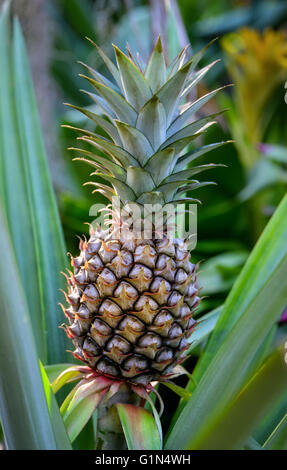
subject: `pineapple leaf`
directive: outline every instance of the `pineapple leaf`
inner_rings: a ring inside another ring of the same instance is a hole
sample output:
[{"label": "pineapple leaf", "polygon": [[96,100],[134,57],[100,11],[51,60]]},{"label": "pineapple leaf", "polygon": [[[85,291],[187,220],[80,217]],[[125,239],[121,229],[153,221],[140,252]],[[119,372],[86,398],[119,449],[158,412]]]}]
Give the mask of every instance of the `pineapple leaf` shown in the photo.
[{"label": "pineapple leaf", "polygon": [[89,96],[96,104],[101,110],[102,112],[99,114],[103,114],[108,117],[109,120],[112,121],[117,117],[116,114],[106,99],[105,99],[101,96],[86,90],[81,89],[80,91]]},{"label": "pineapple leaf", "polygon": [[142,166],[145,164],[148,159],[154,152],[151,144],[144,134],[136,128],[130,125],[120,121],[116,120],[115,122],[117,126],[119,134],[121,138],[123,143],[124,149],[134,156]]},{"label": "pineapple leaf", "polygon": [[[25,296],[19,275],[12,245],[4,213],[0,203],[0,254],[1,258],[0,269],[0,294],[2,301],[0,339],[0,406],[1,420],[8,449],[27,449],[32,450],[57,449],[57,444],[45,396],[33,334],[30,317],[27,309]],[[62,442],[58,444],[64,449],[68,449],[68,443]],[[2,15],[0,22],[4,20]]]},{"label": "pineapple leaf", "polygon": [[219,59],[217,60],[216,60],[199,70],[193,74],[191,76],[188,80],[186,84],[186,88],[183,91],[181,97],[183,97],[190,93],[193,88],[200,82],[213,66],[221,60]]},{"label": "pineapple leaf", "polygon": [[155,204],[159,204],[163,205],[165,203],[163,194],[157,191],[151,191],[153,192],[143,193],[137,200],[137,202],[140,204],[149,204],[153,205]]},{"label": "pineapple leaf", "polygon": [[162,381],[161,384],[165,386],[171,390],[175,393],[182,398],[189,399],[191,396],[191,392],[188,391],[182,387],[181,387],[170,381]]},{"label": "pineapple leaf", "polygon": [[[187,62],[183,66],[179,68],[175,74],[170,77],[167,81],[160,89],[157,93],[157,95],[164,106],[166,111],[168,125],[171,123],[175,112],[177,108],[183,91],[190,72],[195,69],[198,63],[201,59],[205,52],[210,46],[214,41],[212,41],[200,51],[196,54]],[[181,60],[179,63],[181,64]]]},{"label": "pineapple leaf", "polygon": [[217,123],[216,121],[213,121],[217,116],[222,114],[224,112],[220,110],[220,112],[212,114],[200,119],[193,122],[184,127],[180,130],[168,138],[161,147],[165,148],[180,139],[192,136],[196,133],[203,132],[210,126]]},{"label": "pineapple leaf", "polygon": [[209,163],[211,164],[206,164],[193,167],[173,174],[167,178],[164,182],[168,183],[173,181],[189,179],[190,177],[200,173],[206,170],[213,169],[219,167],[225,166],[220,164],[215,164]]},{"label": "pineapple leaf", "polygon": [[80,76],[90,82],[97,91],[101,96],[108,104],[114,112],[119,119],[127,122],[132,125],[136,125],[135,124],[137,117],[137,113],[135,109],[119,94],[112,89],[91,78],[84,75],[80,74]]},{"label": "pineapple leaf", "polygon": [[108,390],[108,388],[103,386],[99,386],[97,382],[93,382],[89,383],[81,383],[76,386],[68,396],[61,408],[61,411],[69,438],[73,442],[87,423],[94,412],[104,397]]},{"label": "pineapple leaf", "polygon": [[214,143],[206,145],[203,146],[192,151],[187,153],[178,159],[176,166],[174,171],[177,172],[182,170],[191,162],[208,152],[212,150],[220,147],[226,144],[233,142],[234,141],[223,141],[225,142]]},{"label": "pineapple leaf", "polygon": [[[43,316],[42,330],[47,344],[48,359],[43,362],[65,362],[68,356],[66,351],[67,339],[55,326],[62,323],[62,311],[57,306],[62,297],[58,289],[66,284],[60,273],[67,263],[65,254],[66,250],[50,176],[40,127],[36,103],[24,41],[18,20],[14,24],[14,88],[16,107],[16,120],[15,125],[17,130],[14,135],[19,135],[21,146],[21,156],[24,169],[22,176],[26,179],[29,197],[29,212],[27,216],[32,222],[32,234],[30,231],[31,243],[35,243],[36,249],[37,274],[39,278],[39,292],[34,285],[30,286],[34,289],[34,299],[39,297],[41,301]],[[22,260],[26,254],[21,243],[21,254]],[[22,191],[17,198],[22,198]]]},{"label": "pineapple leaf", "polygon": [[227,87],[221,87],[208,93],[201,97],[197,100],[189,105],[172,123],[169,127],[167,131],[167,138],[171,137],[174,133],[178,132],[191,116],[193,115],[204,105],[211,99],[220,91]]},{"label": "pineapple leaf", "polygon": [[121,87],[121,80],[119,72],[116,66],[115,65],[104,52],[98,45],[93,42],[90,38],[86,38],[97,50],[98,53],[102,59],[108,69],[114,78],[119,87]]},{"label": "pineapple leaf", "polygon": [[146,163],[145,167],[149,173],[153,175],[153,178],[156,184],[161,183],[171,172],[174,162],[174,153],[175,153],[173,148],[167,148],[156,153],[152,155]]},{"label": "pineapple leaf", "polygon": [[[85,108],[80,107],[72,104],[64,103],[68,106],[79,111],[90,119],[95,122],[97,126],[101,127],[112,139],[114,143],[119,144],[120,140],[116,127],[110,122]],[[74,128],[66,125],[65,127],[68,127],[90,135],[94,135],[94,134],[84,130]]]},{"label": "pineapple leaf", "polygon": [[95,79],[102,84],[110,88],[111,88],[118,93],[121,93],[121,91],[117,85],[101,74],[90,66],[86,64],[81,61],[78,61],[78,63],[88,70]]},{"label": "pineapple leaf", "polygon": [[164,107],[166,112],[167,120],[167,126],[171,123],[179,102],[181,94],[183,90],[184,86],[192,65],[192,58],[173,76],[158,90],[157,95]]},{"label": "pineapple leaf", "polygon": [[117,409],[127,444],[129,450],[161,450],[160,438],[154,418],[148,411],[141,407],[128,404],[116,404]]},{"label": "pineapple leaf", "polygon": [[127,202],[128,201],[135,201],[136,199],[136,195],[132,189],[125,183],[112,176],[98,172],[97,175],[110,182],[113,186],[116,192],[120,198],[123,203]]},{"label": "pineapple leaf", "polygon": [[45,317],[41,300],[40,287],[40,280],[38,274],[38,267],[34,237],[32,210],[30,203],[28,190],[30,183],[27,179],[24,170],[23,146],[19,137],[18,122],[13,71],[13,53],[10,27],[10,17],[5,5],[2,10],[0,30],[0,65],[1,69],[0,82],[0,139],[1,143],[0,152],[0,194],[8,224],[27,301],[32,323],[38,354],[43,362],[47,362],[47,347],[44,329]]},{"label": "pineapple leaf", "polygon": [[[152,96],[152,92],[144,76],[137,66],[117,47],[114,44],[114,48],[120,74],[123,88],[126,100],[138,111]],[[119,116],[120,120],[124,120],[124,118]],[[135,123],[130,123],[133,125]]]},{"label": "pineapple leaf", "polygon": [[187,184],[181,188],[177,190],[177,191],[175,195],[176,198],[179,194],[184,193],[209,185],[216,185],[216,183],[214,182],[200,182],[195,180],[192,184]]},{"label": "pineapple leaf", "polygon": [[196,325],[188,339],[189,347],[185,354],[188,357],[192,350],[199,344],[212,332],[215,327],[216,323],[221,312],[223,307],[221,306],[211,312],[201,317],[198,321]]},{"label": "pineapple leaf", "polygon": [[155,94],[141,109],[139,113],[137,121],[136,126],[148,139],[152,146],[156,151],[166,138],[166,116],[165,111],[163,106]]},{"label": "pineapple leaf", "polygon": [[48,377],[50,383],[52,384],[56,379],[60,373],[61,373],[68,368],[74,366],[74,364],[70,363],[64,363],[60,364],[53,364],[44,366],[45,371]]},{"label": "pineapple leaf", "polygon": [[156,93],[158,89],[162,87],[165,82],[166,78],[166,66],[160,37],[159,37],[152,53],[147,64],[145,72],[145,77],[149,84],[153,92]]},{"label": "pineapple leaf", "polygon": [[234,286],[229,294],[207,347],[193,374],[198,385],[189,401],[183,409],[169,436],[166,447],[170,449],[176,448],[180,445],[184,448],[203,448],[205,444],[205,439],[224,411],[232,402],[241,389],[254,356],[270,329],[279,318],[287,302],[287,295],[286,282],[281,281],[287,279],[287,248],[286,244],[287,230],[287,197],[285,197],[270,221],[254,249]]},{"label": "pineapple leaf", "polygon": [[130,166],[129,168],[128,166],[127,173],[126,184],[132,188],[135,188],[136,195],[139,196],[143,193],[152,191],[155,188],[155,184],[149,172],[148,172],[143,169],[138,167],[134,167]]},{"label": "pineapple leaf", "polygon": [[44,367],[40,361],[40,370],[47,403],[52,424],[54,432],[56,438],[57,446],[59,450],[72,450],[71,444],[67,433],[65,427],[63,420],[60,413],[59,407],[53,392],[47,375]]},{"label": "pineapple leaf", "polygon": [[[80,148],[75,148],[73,147],[68,149],[71,150],[76,151],[88,156],[94,160],[96,162],[100,164],[100,167],[103,171],[103,169],[107,170],[114,176],[118,178],[122,181],[126,181],[126,170],[122,167],[108,159],[108,158],[101,156]],[[82,158],[76,158],[73,160],[81,160],[86,162],[92,165],[95,165],[95,163],[86,159]]]},{"label": "pineapple leaf", "polygon": [[139,165],[136,159],[129,153],[121,147],[116,145],[109,141],[99,137],[94,137],[90,138],[84,137],[81,139],[95,146],[104,152],[113,157],[116,161],[120,163],[122,167],[126,167],[131,165],[135,166]]},{"label": "pineapple leaf", "polygon": [[287,448],[287,413],[286,413],[265,442],[263,446],[264,449],[271,450],[286,450]]},{"label": "pineapple leaf", "polygon": [[172,201],[173,197],[180,186],[186,185],[187,181],[185,180],[179,180],[171,182],[160,184],[156,189],[164,194],[165,201],[168,202]]},{"label": "pineapple leaf", "polygon": [[189,43],[188,45],[186,45],[172,61],[168,68],[169,72],[168,77],[168,79],[175,75],[178,71],[184,64],[184,63],[186,60],[187,54],[191,47]]},{"label": "pineapple leaf", "polygon": [[239,394],[232,403],[230,407],[224,412],[212,430],[206,436],[200,449],[218,449],[223,448],[227,450],[243,448],[244,444],[262,418],[286,389],[287,383],[286,365],[284,362],[284,349],[282,345],[272,353]]},{"label": "pineapple leaf", "polygon": [[200,132],[197,132],[190,136],[181,138],[170,143],[166,145],[166,141],[160,148],[160,151],[170,149],[174,149],[174,152],[178,159],[179,154],[194,140],[196,139],[204,133],[204,131]]}]

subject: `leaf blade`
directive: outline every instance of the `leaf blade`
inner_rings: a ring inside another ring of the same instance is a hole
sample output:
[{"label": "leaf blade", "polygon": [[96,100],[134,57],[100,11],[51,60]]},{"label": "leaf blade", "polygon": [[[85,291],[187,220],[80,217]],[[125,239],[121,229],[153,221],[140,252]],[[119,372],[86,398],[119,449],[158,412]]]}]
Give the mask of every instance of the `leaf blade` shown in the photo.
[{"label": "leaf blade", "polygon": [[118,404],[116,405],[129,450],[160,450],[160,439],[155,421],[150,413],[146,410],[144,408],[128,404]]}]

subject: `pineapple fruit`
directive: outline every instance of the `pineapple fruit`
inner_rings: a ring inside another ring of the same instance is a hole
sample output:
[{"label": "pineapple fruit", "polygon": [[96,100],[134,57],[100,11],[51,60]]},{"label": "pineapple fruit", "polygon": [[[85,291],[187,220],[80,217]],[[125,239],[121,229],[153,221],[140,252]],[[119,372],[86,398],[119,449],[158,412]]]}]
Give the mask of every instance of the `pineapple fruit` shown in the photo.
[{"label": "pineapple fruit", "polygon": [[[70,323],[65,329],[75,345],[74,355],[100,375],[133,384],[146,384],[170,376],[175,366],[183,360],[188,343],[188,338],[196,323],[192,317],[200,299],[196,268],[191,260],[186,241],[178,238],[169,238],[164,229],[161,238],[155,231],[149,240],[141,236],[128,237],[115,231],[113,223],[109,228],[95,230],[91,228],[89,240],[80,240],[80,255],[71,260],[74,272],[69,274],[67,299],[69,306],[63,310]],[[102,110],[101,116],[84,109],[72,106],[85,114],[104,131],[107,137],[79,129],[73,128],[82,134],[79,139],[95,147],[95,153],[84,149],[72,149],[83,152],[83,159],[95,168],[95,174],[108,184],[96,182],[97,190],[109,199],[117,195],[121,204],[136,203],[141,209],[145,204],[188,203],[196,200],[185,195],[204,184],[189,178],[215,165],[186,166],[206,152],[224,143],[217,143],[193,149],[184,153],[186,147],[214,123],[214,114],[194,121],[194,115],[218,90],[212,92],[191,103],[186,103],[186,98],[215,62],[199,70],[195,68],[206,50],[204,49],[187,60],[188,48],[183,49],[170,66],[166,66],[160,37],[145,68],[139,66],[139,59],[135,60],[130,52],[126,55],[114,46],[117,66],[94,44],[114,80],[113,82],[85,64],[92,77],[84,76],[95,89],[95,93],[86,92]],[[121,218],[120,213],[112,213],[112,221]]]}]

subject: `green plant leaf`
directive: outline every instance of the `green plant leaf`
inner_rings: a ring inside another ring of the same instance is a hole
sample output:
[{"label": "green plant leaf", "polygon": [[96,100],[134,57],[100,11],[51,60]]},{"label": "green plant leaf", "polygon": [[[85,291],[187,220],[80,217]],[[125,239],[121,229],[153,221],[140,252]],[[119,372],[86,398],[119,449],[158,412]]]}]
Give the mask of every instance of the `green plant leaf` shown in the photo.
[{"label": "green plant leaf", "polygon": [[192,115],[196,115],[194,114],[220,91],[226,87],[221,87],[201,97],[194,102],[189,105],[173,122],[167,131],[167,138],[171,137],[174,133],[178,132],[178,129],[181,129],[182,127]]},{"label": "green plant leaf", "polygon": [[154,152],[150,142],[141,131],[136,128],[125,123],[126,122],[116,121],[116,124],[121,138],[123,142],[124,149],[134,156],[139,161],[141,165],[144,165],[149,158]]},{"label": "green plant leaf", "polygon": [[145,76],[152,89],[154,93],[165,83],[166,77],[166,69],[165,60],[163,52],[162,45],[160,37],[159,37],[145,70]]},{"label": "green plant leaf", "polygon": [[266,441],[263,446],[263,448],[270,450],[286,450],[287,448],[287,412]]},{"label": "green plant leaf", "polygon": [[126,98],[131,105],[138,111],[152,96],[152,92],[149,86],[147,81],[140,70],[138,68],[120,49],[114,46],[116,57],[121,78],[122,86]]},{"label": "green plant leaf", "polygon": [[222,112],[219,113],[211,114],[206,117],[202,118],[191,123],[187,125],[177,132],[169,137],[162,145],[161,148],[166,148],[167,146],[171,146],[175,142],[184,138],[191,137],[198,133],[205,131],[209,127],[214,124],[216,124],[216,121],[212,121],[220,114],[222,114]]},{"label": "green plant leaf", "polygon": [[157,426],[153,417],[148,411],[141,407],[128,404],[118,404],[116,405],[129,450],[161,450],[160,441],[160,437],[158,431]]},{"label": "green plant leaf", "polygon": [[166,381],[164,381],[160,383],[165,386],[171,390],[175,393],[182,398],[189,399],[191,396],[191,392],[188,391],[184,388],[177,385],[172,382]]},{"label": "green plant leaf", "polygon": [[[31,241],[36,248],[36,258],[38,282],[39,288],[34,290],[34,299],[41,298],[42,324],[42,330],[47,348],[47,363],[64,362],[68,355],[66,351],[68,342],[64,334],[57,328],[63,321],[62,313],[58,304],[62,297],[58,289],[65,286],[64,280],[60,273],[67,264],[63,236],[48,168],[42,138],[36,104],[24,41],[17,19],[14,24],[14,45],[13,49],[14,69],[14,88],[16,107],[17,131],[14,135],[19,135],[19,143],[21,150],[21,155],[29,200],[28,211],[26,215],[31,221],[32,228]],[[22,191],[17,187],[18,202],[23,196]],[[31,273],[31,267],[24,273],[30,282],[27,272]],[[25,258],[26,254],[22,248],[21,257]]]},{"label": "green plant leaf", "polygon": [[110,88],[102,84],[91,78],[84,75],[79,75],[83,78],[90,82],[103,99],[107,102],[109,106],[120,120],[127,122],[132,125],[136,125],[135,124],[137,117],[137,113],[135,109],[119,94]]},{"label": "green plant leaf", "polygon": [[65,363],[61,364],[53,364],[44,366],[45,371],[48,377],[49,381],[50,384],[54,382],[59,375],[65,370],[69,368],[74,366],[73,364]]},{"label": "green plant leaf", "polygon": [[121,81],[120,74],[116,66],[115,65],[109,58],[101,48],[94,43],[91,39],[87,38],[90,42],[97,50],[98,53],[102,59],[108,69],[113,76],[117,84],[121,87]]},{"label": "green plant leaf", "polygon": [[260,369],[252,378],[228,408],[224,410],[221,416],[211,429],[208,429],[206,434],[202,442],[199,446],[200,449],[240,449],[257,424],[280,395],[287,385],[287,370],[283,355],[283,348],[280,348],[267,359]]},{"label": "green plant leaf", "polygon": [[65,425],[71,442],[73,442],[80,433],[89,420],[93,414],[96,408],[106,393],[106,389],[98,393],[90,395],[84,398],[68,415],[64,417]]},{"label": "green plant leaf", "polygon": [[1,199],[7,220],[27,301],[38,353],[42,361],[47,362],[47,346],[44,332],[45,328],[45,322],[38,270],[34,230],[31,212],[29,193],[29,182],[26,178],[21,143],[19,139],[19,130],[18,126],[13,68],[13,55],[10,26],[10,13],[7,2],[5,3],[0,17],[0,65],[1,69],[0,82],[0,187]]},{"label": "green plant leaf", "polygon": [[[120,139],[116,128],[112,123],[98,115],[94,113],[87,108],[83,108],[79,106],[76,106],[71,104],[65,103],[65,105],[78,111],[85,115],[90,119],[95,122],[97,126],[101,127],[113,140],[115,144],[119,145],[120,143]],[[85,134],[89,135],[89,132],[85,130],[79,129],[75,129]],[[70,127],[71,129],[71,126],[64,126],[66,127]],[[97,137],[96,135],[93,136]]]},{"label": "green plant leaf", "polygon": [[154,189],[155,185],[150,173],[141,168],[129,166],[127,170],[127,173],[126,184],[134,189],[135,187],[136,195],[139,196],[143,193],[152,191]]},{"label": "green plant leaf", "polygon": [[202,291],[203,295],[209,295],[217,293],[229,291],[230,290],[248,257],[248,250],[241,250],[239,251],[234,251],[220,254],[211,258],[207,261],[201,264],[199,276],[199,285],[202,286]]},{"label": "green plant leaf", "polygon": [[91,137],[89,138],[83,137],[82,140],[87,140],[91,144],[99,148],[106,154],[112,156],[115,160],[119,161],[124,168],[130,165],[139,166],[137,160],[129,153],[121,147],[113,144],[113,143],[104,139],[97,137]]},{"label": "green plant leaf", "polygon": [[265,159],[260,159],[254,166],[249,174],[247,184],[237,196],[240,201],[244,202],[250,199],[265,189],[273,186],[274,187],[281,183],[287,185],[287,172],[281,167],[273,161]]},{"label": "green plant leaf", "polygon": [[163,106],[160,102],[156,95],[155,95],[140,109],[136,125],[137,128],[147,137],[153,148],[155,152],[164,141],[166,137],[166,118],[165,111]]},{"label": "green plant leaf", "polygon": [[[54,377],[57,369],[59,371],[58,375],[50,382],[52,387],[53,392],[56,393],[67,383],[69,383],[78,380],[84,376],[84,367],[80,366],[74,366],[72,365],[67,367],[66,363],[61,365],[54,365],[50,367],[50,372],[52,368],[52,374],[49,374]],[[49,371],[49,365],[48,368]]]},{"label": "green plant leaf", "polygon": [[[124,182],[126,179],[126,172],[124,168],[105,157],[96,154],[87,150],[79,148],[70,147],[69,150],[75,151],[87,156],[93,159],[94,161],[89,160],[85,158],[76,158],[73,160],[81,160],[103,171],[107,169],[111,174],[119,179]],[[89,142],[88,138],[83,139],[87,142]]]},{"label": "green plant leaf", "polygon": [[111,384],[111,380],[106,379],[103,377],[99,377],[95,379],[90,380],[84,379],[78,384],[77,384],[66,398],[62,405],[60,410],[63,417],[70,440],[73,442],[82,430],[91,417],[94,412],[107,392]]},{"label": "green plant leaf", "polygon": [[246,308],[255,298],[264,285],[272,276],[274,272],[281,262],[287,255],[287,247],[286,243],[287,235],[287,196],[285,196],[270,221],[248,259],[227,299],[214,331],[206,349],[194,372],[194,377],[198,382],[214,356],[220,345],[226,337],[243,313]]},{"label": "green plant leaf", "polygon": [[211,312],[205,315],[199,319],[196,325],[188,339],[188,343],[190,344],[189,348],[187,349],[186,356],[188,356],[192,350],[206,338],[212,332],[215,327],[216,323],[223,308],[222,305]]},{"label": "green plant leaf", "polygon": [[[168,125],[172,120],[176,107],[177,107],[181,97],[181,93],[183,90],[189,75],[195,68],[207,49],[212,43],[213,41],[197,53],[187,62],[177,70],[177,67],[177,66],[172,69],[178,71],[173,75],[170,76],[170,77],[158,91],[157,95],[164,106],[166,111]],[[185,54],[186,50],[184,50],[179,54],[177,64],[181,64],[181,57],[183,52]]]},{"label": "green plant leaf", "polygon": [[[274,323],[280,316],[287,302],[287,291],[286,287],[287,271],[287,250],[286,243],[287,221],[287,197],[285,197],[267,227],[231,292],[221,313],[207,349],[203,356],[203,364],[200,374],[194,373],[193,377],[198,384],[191,398],[181,413],[169,436],[166,448],[178,448],[179,444],[185,448],[197,448],[203,444],[204,436],[211,428],[219,417],[224,409],[239,391],[254,355]],[[217,337],[216,349],[212,349],[212,357],[210,346],[213,340],[220,332],[220,341]],[[255,281],[252,277],[254,272]]]},{"label": "green plant leaf", "polygon": [[190,177],[200,173],[207,170],[216,168],[223,165],[210,163],[208,164],[207,164],[195,166],[179,172],[171,174],[166,180],[165,182],[179,181],[180,180],[189,179]]},{"label": "green plant leaf", "polygon": [[1,325],[0,334],[0,413],[6,442],[9,449],[27,449],[32,450],[57,449],[57,444],[49,414],[42,381],[29,315],[27,310],[25,297],[19,276],[4,214],[0,204],[0,255],[1,259],[0,268]]},{"label": "green plant leaf", "polygon": [[233,141],[226,141],[222,142],[214,143],[206,145],[205,145],[187,153],[178,159],[178,161],[175,167],[175,171],[178,172],[185,169],[186,165],[203,155],[208,152],[214,149],[215,149],[232,142]]},{"label": "green plant leaf", "polygon": [[277,145],[264,144],[260,144],[259,149],[265,157],[266,157],[271,160],[282,164],[287,163],[287,150],[285,146]]},{"label": "green plant leaf", "polygon": [[61,416],[59,408],[50,384],[49,379],[46,373],[45,369],[40,362],[40,369],[47,403],[51,421],[53,428],[57,444],[57,448],[60,450],[72,450],[71,444],[67,434],[63,420]]}]

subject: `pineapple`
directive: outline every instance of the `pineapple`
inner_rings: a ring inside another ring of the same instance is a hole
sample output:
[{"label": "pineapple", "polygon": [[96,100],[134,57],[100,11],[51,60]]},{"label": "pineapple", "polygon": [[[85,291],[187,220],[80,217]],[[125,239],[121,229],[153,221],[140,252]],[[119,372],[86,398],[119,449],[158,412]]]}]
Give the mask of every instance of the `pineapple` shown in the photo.
[{"label": "pineapple", "polygon": [[[70,323],[65,329],[75,345],[74,355],[98,374],[131,384],[145,385],[171,375],[174,367],[184,359],[190,333],[196,324],[192,316],[200,300],[196,266],[191,262],[186,240],[169,237],[165,229],[160,237],[155,230],[149,240],[140,235],[128,237],[115,229],[117,219],[122,226],[121,213],[113,210],[111,227],[104,229],[91,229],[89,240],[80,240],[80,255],[70,260],[74,271],[67,276],[69,288],[66,298],[69,305],[63,310]],[[147,204],[173,204],[195,202],[185,194],[204,184],[189,178],[215,165],[186,166],[206,152],[224,143],[217,143],[184,152],[187,146],[213,124],[214,114],[194,121],[192,117],[218,90],[212,92],[191,103],[186,103],[186,98],[215,62],[199,70],[195,70],[206,48],[187,60],[188,47],[184,48],[170,66],[166,66],[160,37],[143,71],[129,50],[127,55],[114,46],[117,66],[94,44],[113,78],[113,82],[85,64],[92,77],[83,76],[94,87],[95,93],[86,92],[102,110],[102,117],[82,108],[72,106],[86,114],[108,137],[74,128],[82,134],[79,139],[95,147],[95,153],[84,149],[72,149],[82,151],[84,160],[95,168],[95,174],[108,184],[93,183],[106,198],[118,197],[122,206],[132,202],[142,208]]]}]

